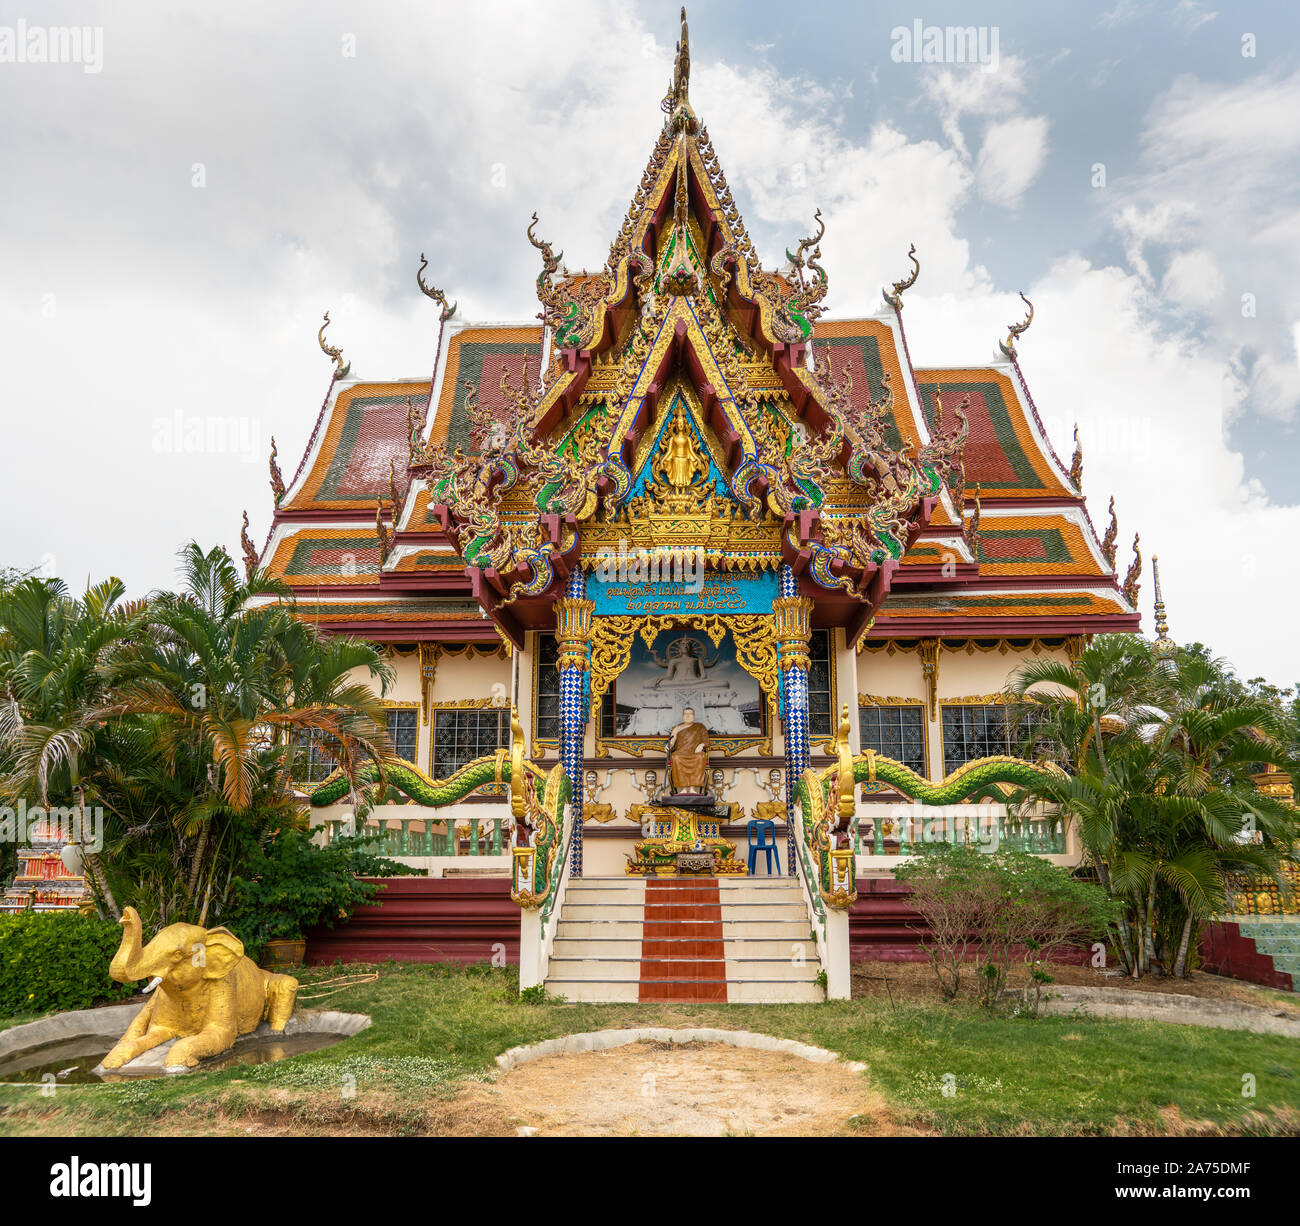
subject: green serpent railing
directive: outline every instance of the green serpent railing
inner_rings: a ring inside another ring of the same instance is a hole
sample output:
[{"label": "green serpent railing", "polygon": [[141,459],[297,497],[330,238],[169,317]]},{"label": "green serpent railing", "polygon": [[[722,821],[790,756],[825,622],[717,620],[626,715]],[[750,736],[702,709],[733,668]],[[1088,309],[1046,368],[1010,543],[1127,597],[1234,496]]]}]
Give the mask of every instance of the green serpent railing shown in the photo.
[{"label": "green serpent railing", "polygon": [[[996,846],[1042,854],[1064,854],[1067,846],[1064,819],[1058,814],[1008,815],[1005,806],[1009,792],[1041,782],[1045,776],[1062,773],[1058,767],[1006,756],[985,757],[965,764],[936,784],[925,779],[902,763],[868,750],[851,759],[854,785],[887,785],[921,806],[945,806],[988,797],[997,803],[999,811],[989,814],[933,815],[896,809],[891,816],[881,813],[873,817],[872,854],[884,856],[886,841],[896,842],[899,856],[911,854],[914,846],[940,842],[990,844],[996,836]],[[849,906],[856,895],[852,858],[831,848],[827,833],[829,812],[836,803],[830,792],[838,786],[839,762],[818,772],[808,771],[795,783],[794,794],[803,815],[803,832],[798,844],[811,891],[837,907]],[[861,851],[858,818],[852,820],[854,852]],[[919,824],[919,838],[913,834],[913,823]]]},{"label": "green serpent railing", "polygon": [[[487,785],[508,784],[511,779],[511,762],[509,756],[500,754],[474,759],[444,780],[433,779],[411,764],[403,762],[385,763],[382,782],[419,804],[430,807],[444,807]],[[321,807],[337,803],[347,798],[351,789],[346,774],[341,770],[336,770],[312,791],[309,798],[312,806]],[[362,785],[372,785],[380,782],[380,772],[377,764],[372,761],[363,764],[357,772],[357,782]]]}]

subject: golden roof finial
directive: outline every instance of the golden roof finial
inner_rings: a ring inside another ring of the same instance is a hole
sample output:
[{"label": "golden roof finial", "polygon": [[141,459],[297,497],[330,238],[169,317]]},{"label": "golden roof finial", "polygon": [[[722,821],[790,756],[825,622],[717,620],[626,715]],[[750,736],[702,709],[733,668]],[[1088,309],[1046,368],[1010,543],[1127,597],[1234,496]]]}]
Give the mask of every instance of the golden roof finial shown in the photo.
[{"label": "golden roof finial", "polygon": [[897,310],[901,310],[903,293],[914,285],[919,275],[920,267],[919,262],[915,256],[916,248],[913,242],[909,248],[908,257],[913,265],[913,271],[905,278],[894,283],[891,291],[882,291],[885,301]]},{"label": "golden roof finial", "polygon": [[417,274],[417,282],[422,293],[439,304],[441,308],[441,322],[445,322],[455,314],[458,304],[454,303],[449,305],[446,295],[434,285],[425,282],[423,274],[428,265],[428,260],[422,251],[420,257],[421,262]]},{"label": "golden roof finial", "polygon": [[272,436],[269,463],[270,482],[276,504],[278,505],[286,490],[277,458],[277,444],[274,436]]},{"label": "golden roof finial", "polygon": [[1127,572],[1123,586],[1123,593],[1130,604],[1136,609],[1140,587],[1140,578],[1142,562],[1139,546],[1140,535],[1135,533],[1133,544],[1134,557]]},{"label": "golden roof finial", "polygon": [[249,523],[249,517],[246,509],[243,513],[243,519],[241,529],[241,548],[243,555],[246,578],[251,578],[259,563],[259,554],[248,533]]},{"label": "golden roof finial", "polygon": [[1110,521],[1102,545],[1102,551],[1109,566],[1114,570],[1117,552],[1118,525],[1114,498],[1112,494],[1109,504]]},{"label": "golden roof finial", "polygon": [[328,311],[324,313],[323,322],[318,334],[318,342],[321,349],[335,364],[333,377],[336,381],[345,378],[350,370],[350,363],[344,363],[341,348],[328,345],[325,340],[325,329],[330,323],[330,316]]},{"label": "golden roof finial", "polygon": [[1081,489],[1081,481],[1083,469],[1083,452],[1077,422],[1074,428],[1074,436],[1075,448],[1072,458],[1069,474],[1070,480],[1076,489]]},{"label": "golden roof finial", "polygon": [[1000,349],[1005,356],[1014,360],[1017,355],[1015,340],[1028,329],[1034,316],[1034,306],[1021,291],[1019,296],[1028,308],[1028,313],[1022,323],[1010,325],[1006,341],[1000,343]]}]

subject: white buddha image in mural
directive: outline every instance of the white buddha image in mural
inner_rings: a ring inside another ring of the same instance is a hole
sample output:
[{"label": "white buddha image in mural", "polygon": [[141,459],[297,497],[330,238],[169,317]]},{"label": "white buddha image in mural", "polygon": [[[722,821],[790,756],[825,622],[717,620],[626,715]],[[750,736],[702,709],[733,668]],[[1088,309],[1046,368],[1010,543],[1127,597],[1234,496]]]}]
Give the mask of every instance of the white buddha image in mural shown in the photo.
[{"label": "white buddha image in mural", "polygon": [[684,710],[691,709],[711,732],[719,734],[742,734],[754,732],[739,708],[740,696],[722,675],[709,676],[719,659],[718,652],[711,656],[700,640],[690,634],[683,634],[670,641],[663,656],[653,649],[647,652],[648,662],[663,673],[647,682],[618,689],[619,708],[632,708],[631,712],[620,717],[617,735],[636,736],[666,735],[681,722]]}]

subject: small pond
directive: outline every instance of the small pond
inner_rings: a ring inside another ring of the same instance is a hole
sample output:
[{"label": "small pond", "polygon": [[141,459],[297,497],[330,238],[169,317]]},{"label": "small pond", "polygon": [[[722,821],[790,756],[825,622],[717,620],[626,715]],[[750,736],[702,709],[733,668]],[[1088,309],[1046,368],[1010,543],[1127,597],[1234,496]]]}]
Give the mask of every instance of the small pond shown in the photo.
[{"label": "small pond", "polygon": [[[175,1040],[145,1052],[124,1069],[108,1071],[99,1069],[103,1057],[112,1049],[139,1009],[139,1001],[126,1004],[60,1014],[0,1031],[0,1083],[36,1084],[93,1084],[175,1075],[182,1070],[165,1068],[165,1056]],[[272,1032],[264,1022],[255,1032],[239,1037],[231,1049],[201,1063],[194,1071],[208,1071],[280,1061],[328,1047],[360,1032],[371,1024],[367,1015],[323,1010],[296,1011],[283,1032]]]},{"label": "small pond", "polygon": [[[114,1044],[98,1036],[66,1040],[29,1049],[0,1061],[0,1082],[17,1083],[41,1083],[47,1074],[54,1076],[56,1084],[87,1084],[138,1080],[143,1077],[169,1076],[162,1067],[126,1074],[119,1070],[97,1073],[93,1071]],[[202,1071],[211,1071],[233,1066],[270,1063],[324,1048],[340,1041],[347,1036],[330,1033],[303,1033],[291,1036],[256,1036],[243,1041],[229,1051],[202,1063]]]}]

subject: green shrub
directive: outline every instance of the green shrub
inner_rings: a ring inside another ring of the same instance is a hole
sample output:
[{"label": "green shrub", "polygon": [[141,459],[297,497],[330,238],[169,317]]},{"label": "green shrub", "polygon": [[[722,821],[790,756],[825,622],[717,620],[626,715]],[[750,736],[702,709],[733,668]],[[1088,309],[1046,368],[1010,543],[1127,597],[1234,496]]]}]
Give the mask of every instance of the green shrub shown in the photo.
[{"label": "green shrub", "polygon": [[222,913],[221,922],[239,937],[247,955],[258,961],[268,939],[301,939],[305,930],[322,924],[328,926],[349,917],[358,905],[370,901],[383,887],[358,879],[362,876],[373,877],[404,875],[417,871],[376,855],[366,849],[377,840],[375,835],[340,836],[324,847],[313,843],[310,833],[291,829],[282,830],[265,849],[255,849],[243,874],[233,880],[231,902]]},{"label": "green shrub", "polygon": [[136,986],[117,983],[108,977],[109,964],[121,941],[121,927],[113,921],[71,912],[63,913],[31,913],[0,916],[0,1017],[74,1010],[131,996]]},{"label": "green shrub", "polygon": [[1030,853],[1007,851],[987,853],[976,848],[939,845],[895,869],[895,878],[913,888],[909,903],[926,919],[929,930],[926,949],[946,996],[956,996],[963,964],[970,953],[975,957],[979,1003],[991,1008],[999,999],[1016,953],[1021,950],[1029,971],[1036,1009],[1043,985],[1052,979],[1042,966],[1065,946],[1102,938],[1118,913],[1117,905],[1099,886],[1073,878],[1068,871]]}]

